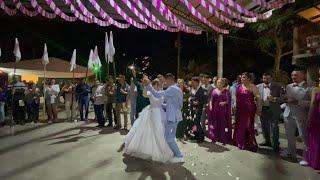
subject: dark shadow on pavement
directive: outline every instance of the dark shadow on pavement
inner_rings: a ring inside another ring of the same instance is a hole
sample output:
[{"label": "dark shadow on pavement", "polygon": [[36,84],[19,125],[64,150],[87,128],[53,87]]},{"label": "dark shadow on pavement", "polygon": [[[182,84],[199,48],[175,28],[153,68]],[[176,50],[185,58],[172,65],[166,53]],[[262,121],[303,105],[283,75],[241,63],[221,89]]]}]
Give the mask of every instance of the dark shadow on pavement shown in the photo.
[{"label": "dark shadow on pavement", "polygon": [[67,138],[74,136],[75,136],[79,135],[88,131],[92,131],[99,130],[99,128],[95,127],[83,126],[79,126],[81,127],[74,128],[73,131],[76,130],[80,129],[79,130],[79,132],[77,133],[72,134],[68,135],[62,136],[51,138],[46,139],[45,141],[48,140],[62,139]]},{"label": "dark shadow on pavement", "polygon": [[105,128],[102,129],[98,132],[101,134],[112,134],[117,132],[117,130],[110,128],[105,127]]},{"label": "dark shadow on pavement", "polygon": [[[293,163],[297,163],[298,162],[297,159],[295,160],[291,158],[287,158],[283,157],[280,156],[280,152],[274,152],[272,148],[270,147],[259,147],[257,153],[267,156],[270,159],[278,159]],[[301,149],[297,149],[297,155],[298,155],[302,156],[303,152],[303,150]]]},{"label": "dark shadow on pavement", "polygon": [[30,163],[27,163],[21,166],[22,167],[15,168],[8,172],[0,175],[0,179],[9,179],[14,176],[18,175],[21,173],[29,172],[30,173],[32,169],[38,167],[62,156],[80,147],[86,146],[88,143],[98,139],[99,138],[91,139],[90,137],[90,139],[83,141],[79,143],[74,146],[71,146],[67,149],[57,152],[54,153],[42,158]]},{"label": "dark shadow on pavement", "polygon": [[231,150],[223,146],[218,145],[214,143],[206,142],[201,143],[197,144],[201,147],[203,147],[207,148],[208,153],[209,152],[213,152],[220,153],[227,151],[229,151]]},{"label": "dark shadow on pavement", "polygon": [[[138,180],[144,180],[150,177],[151,179],[164,180],[169,179],[176,180],[183,180],[185,179],[196,180],[192,173],[181,164],[168,164],[160,163],[152,161],[149,161],[124,155],[123,161],[126,166],[125,172],[129,173],[136,172],[140,172],[141,174]],[[168,172],[169,178],[167,178],[165,174],[167,172]]]},{"label": "dark shadow on pavement", "polygon": [[110,164],[112,163],[112,159],[111,158],[109,159],[102,160],[98,162],[88,169],[83,171],[80,173],[70,177],[70,178],[67,179],[77,180],[82,179],[86,179],[85,177],[89,176],[91,174],[95,173],[95,172],[103,170],[102,168],[104,168]]},{"label": "dark shadow on pavement", "polygon": [[0,140],[1,139],[8,137],[15,136],[30,132],[30,131],[37,130],[41,128],[44,128],[49,126],[53,124],[49,124],[47,123],[45,124],[40,125],[36,125],[33,127],[28,128],[21,130],[20,130],[16,132],[12,135],[13,134],[8,134],[0,136]]},{"label": "dark shadow on pavement", "polygon": [[122,135],[127,135],[129,131],[125,130],[121,130],[118,132]]},{"label": "dark shadow on pavement", "polygon": [[[259,166],[259,168],[257,168],[261,173],[260,179],[262,180],[279,179],[283,179],[289,176],[290,174],[290,173],[285,165],[286,162],[279,158],[280,157],[272,156],[268,156],[269,160],[265,160],[262,165]],[[272,172],[274,173],[269,173]]]},{"label": "dark shadow on pavement", "polygon": [[265,147],[267,148],[259,147],[257,151],[257,153],[267,156],[271,158],[272,157],[279,157],[279,153],[275,153],[272,148],[269,148]]},{"label": "dark shadow on pavement", "polygon": [[0,155],[3,154],[4,154],[14,149],[17,149],[29,144],[32,143],[40,141],[44,141],[49,138],[54,137],[60,134],[64,134],[64,133],[72,131],[76,129],[80,129],[78,128],[84,125],[82,124],[76,127],[69,128],[49,134],[28,140],[24,142],[17,144],[11,145],[13,146],[6,147],[2,149],[0,149]]},{"label": "dark shadow on pavement", "polygon": [[67,143],[71,143],[79,141],[79,140],[95,136],[99,136],[97,135],[93,135],[89,136],[78,136],[74,137],[64,140],[49,144],[50,145],[62,144]]}]

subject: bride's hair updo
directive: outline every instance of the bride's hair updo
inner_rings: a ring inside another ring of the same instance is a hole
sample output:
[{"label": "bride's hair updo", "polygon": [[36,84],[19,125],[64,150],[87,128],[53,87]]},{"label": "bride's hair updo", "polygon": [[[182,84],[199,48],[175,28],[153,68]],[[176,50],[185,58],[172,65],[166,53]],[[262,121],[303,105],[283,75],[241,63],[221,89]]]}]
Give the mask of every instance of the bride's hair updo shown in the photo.
[{"label": "bride's hair updo", "polygon": [[154,79],[151,83],[152,86],[158,85],[156,86],[160,85],[160,80],[156,78],[157,79]]}]

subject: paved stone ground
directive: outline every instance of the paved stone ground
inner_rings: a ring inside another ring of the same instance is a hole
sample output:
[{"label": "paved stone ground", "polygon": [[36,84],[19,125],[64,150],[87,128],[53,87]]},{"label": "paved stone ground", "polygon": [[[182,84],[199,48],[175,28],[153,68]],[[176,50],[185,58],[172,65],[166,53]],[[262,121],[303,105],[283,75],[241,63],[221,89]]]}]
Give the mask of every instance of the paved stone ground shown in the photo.
[{"label": "paved stone ground", "polygon": [[[103,179],[112,180],[137,179],[141,180],[148,179],[171,179],[175,180],[194,179],[243,180],[320,180],[320,173],[308,167],[302,167],[297,164],[281,159],[269,149],[260,149],[258,153],[253,153],[246,151],[242,151],[230,145],[223,146],[219,144],[204,143],[199,145],[188,141],[186,144],[178,143],[185,156],[186,163],[182,164],[162,164],[124,156],[118,150],[125,137],[125,132],[112,130],[108,128],[102,129],[95,128],[96,123],[90,123],[86,124],[81,122],[73,123],[63,122],[65,123],[47,124],[27,124],[24,126],[15,126],[14,129],[7,127],[0,128],[0,180],[96,180]],[[281,128],[281,146],[286,145],[283,132],[283,128]],[[257,141],[261,142],[261,136],[259,136]]]}]

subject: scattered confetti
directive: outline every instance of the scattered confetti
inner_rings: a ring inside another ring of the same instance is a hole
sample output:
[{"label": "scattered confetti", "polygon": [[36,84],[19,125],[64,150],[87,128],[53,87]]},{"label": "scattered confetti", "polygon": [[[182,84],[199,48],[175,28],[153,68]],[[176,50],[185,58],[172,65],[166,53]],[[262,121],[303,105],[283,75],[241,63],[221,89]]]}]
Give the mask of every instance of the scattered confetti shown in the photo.
[{"label": "scattered confetti", "polygon": [[196,176],[196,172],[194,172],[193,175]]},{"label": "scattered confetti", "polygon": [[228,174],[229,176],[233,176],[232,175],[229,171]]},{"label": "scattered confetti", "polygon": [[236,176],[236,180],[239,180],[241,178],[237,177]]},{"label": "scattered confetti", "polygon": [[225,167],[229,168],[232,166],[228,165]]},{"label": "scattered confetti", "polygon": [[210,174],[206,173],[206,177],[207,176]]},{"label": "scattered confetti", "polygon": [[193,163],[190,165],[195,166],[195,163]]},{"label": "scattered confetti", "polygon": [[204,176],[204,173],[202,173],[201,176]]}]

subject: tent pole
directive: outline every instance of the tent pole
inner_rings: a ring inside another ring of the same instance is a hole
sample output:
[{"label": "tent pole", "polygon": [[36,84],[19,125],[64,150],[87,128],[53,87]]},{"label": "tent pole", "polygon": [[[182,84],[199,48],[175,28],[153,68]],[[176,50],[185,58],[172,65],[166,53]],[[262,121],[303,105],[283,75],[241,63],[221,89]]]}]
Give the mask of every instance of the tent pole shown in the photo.
[{"label": "tent pole", "polygon": [[15,79],[16,73],[16,60],[14,63],[14,71],[12,84],[11,93],[11,118],[10,127],[13,128],[14,126],[14,120],[13,116],[14,110],[13,112],[14,105],[14,101],[13,103],[14,99],[14,89],[15,83],[16,77]]},{"label": "tent pole", "polygon": [[113,60],[113,69],[114,75],[114,79],[116,79],[116,71],[115,60]]},{"label": "tent pole", "polygon": [[88,73],[88,66],[86,69],[86,73],[85,80],[87,83]]},{"label": "tent pole", "polygon": [[[73,108],[74,104],[74,90],[75,80],[75,76],[74,67],[73,70],[73,79],[71,91],[72,91],[71,106],[71,123],[73,119],[74,106]],[[88,71],[88,68],[87,69]],[[87,77],[87,74],[86,75]]]},{"label": "tent pole", "polygon": [[46,119],[45,117],[46,115],[46,102],[45,97],[46,89],[45,91],[46,81],[46,65],[44,65],[44,71],[43,69],[44,74],[43,87],[43,101],[44,99],[43,104],[43,121],[47,120]]}]

